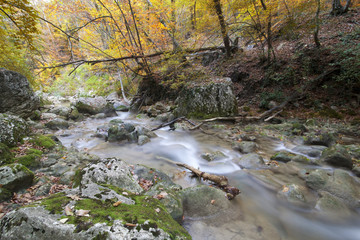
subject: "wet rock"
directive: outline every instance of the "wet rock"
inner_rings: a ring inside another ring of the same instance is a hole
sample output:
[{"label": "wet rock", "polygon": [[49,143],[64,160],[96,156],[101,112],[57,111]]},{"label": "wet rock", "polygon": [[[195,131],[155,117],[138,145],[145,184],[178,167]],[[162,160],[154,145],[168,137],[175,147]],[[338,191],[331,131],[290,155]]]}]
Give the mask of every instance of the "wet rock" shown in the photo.
[{"label": "wet rock", "polygon": [[323,191],[319,193],[320,197],[316,204],[315,209],[316,209],[326,214],[338,217],[341,216],[349,216],[351,213],[349,209],[343,201],[339,198],[327,192]]},{"label": "wet rock", "polygon": [[150,138],[149,137],[144,135],[140,135],[138,138],[138,145],[142,146],[143,145],[149,142],[150,142]]},{"label": "wet rock", "polygon": [[232,83],[230,78],[216,78],[218,79],[213,79],[206,84],[202,83],[198,86],[189,86],[184,89],[180,94],[177,100],[178,104],[177,112],[177,116],[185,116],[199,118],[204,118],[220,116],[232,116],[237,114],[237,101],[235,96],[232,91]]},{"label": "wet rock", "polygon": [[209,153],[204,153],[200,156],[204,159],[210,162],[215,161],[222,160],[226,158],[226,156],[223,152],[219,151],[215,151],[217,152]]},{"label": "wet rock", "polygon": [[57,106],[59,107],[56,107],[50,110],[49,113],[52,113],[63,117],[68,118],[72,110],[71,107]]},{"label": "wet rock", "polygon": [[98,119],[102,119],[106,118],[106,114],[104,113],[99,113],[93,116],[95,117],[93,118]]},{"label": "wet rock", "polygon": [[324,146],[307,146],[301,145],[303,146],[296,146],[295,148],[291,149],[295,152],[301,153],[307,155],[307,156],[317,158],[315,157],[320,157],[324,149],[328,148]]},{"label": "wet rock", "polygon": [[117,116],[116,112],[112,104],[107,102],[104,97],[96,97],[94,98],[79,98],[79,99],[75,104],[75,106],[80,113],[86,113],[91,115],[95,115],[99,113],[105,113],[106,117]]},{"label": "wet rock", "polygon": [[229,211],[234,211],[231,210],[232,206],[232,202],[227,199],[224,192],[216,188],[203,185],[201,186],[187,188],[182,191],[183,199],[184,212],[186,216],[191,217],[209,217],[215,215],[218,217],[222,214],[226,214]]},{"label": "wet rock", "polygon": [[305,195],[303,192],[305,189],[305,188],[296,184],[291,184],[283,186],[283,189],[279,191],[277,195],[278,195],[279,198],[284,199],[291,203],[297,204],[306,202]]},{"label": "wet rock", "polygon": [[41,115],[41,119],[44,120],[50,120],[54,119],[58,117],[55,113],[42,113]]},{"label": "wet rock", "polygon": [[16,116],[4,114],[0,114],[0,143],[2,143],[10,147],[14,146],[19,142],[28,134],[29,130],[28,124],[21,118],[20,118]]},{"label": "wet rock", "polygon": [[358,177],[360,177],[360,166],[355,166],[352,170],[354,174]]},{"label": "wet rock", "polygon": [[40,107],[40,99],[34,93],[27,79],[22,75],[16,72],[7,70],[3,68],[0,68],[0,113],[6,113],[15,115],[26,118],[31,116],[35,110]]},{"label": "wet rock", "polygon": [[17,164],[11,164],[4,166],[0,167],[0,183],[2,187],[8,190],[13,191],[17,191],[17,190],[25,188],[31,185],[34,177],[34,174],[28,169],[24,166],[16,163]]},{"label": "wet rock", "polygon": [[350,169],[352,169],[353,165],[351,156],[348,152],[343,146],[339,145],[336,145],[332,147],[324,150],[320,159],[320,163],[324,163],[337,167],[342,167]]},{"label": "wet rock", "polygon": [[45,124],[46,127],[53,130],[65,129],[69,128],[70,125],[69,122],[63,119],[59,118],[54,118],[56,119],[53,119],[46,123]]},{"label": "wet rock", "polygon": [[257,154],[251,153],[250,154],[246,154],[242,156],[239,160],[235,161],[240,167],[248,169],[254,169],[259,168],[264,166],[264,161],[262,157]]},{"label": "wet rock", "polygon": [[335,144],[336,143],[336,139],[333,133],[324,133],[317,135],[312,133],[304,137],[304,143],[308,145],[319,145],[329,147]]},{"label": "wet rock", "polygon": [[306,183],[309,188],[316,190],[323,189],[328,180],[329,176],[327,171],[322,169],[317,169],[317,170],[310,172],[306,178]]},{"label": "wet rock", "polygon": [[[150,138],[156,137],[156,134],[154,133],[150,130],[144,127],[140,126],[135,126],[129,123],[124,123],[120,120],[121,121],[116,121],[112,120],[109,124],[109,128],[107,133],[107,137],[108,141],[112,142],[117,141],[122,141],[135,142],[139,143],[140,146],[142,142],[143,144],[147,143],[144,141],[150,140]],[[141,136],[142,136],[140,140],[139,142],[140,135]]]},{"label": "wet rock", "polygon": [[77,120],[82,119],[82,116],[79,112],[76,107],[72,106],[71,109],[71,111],[68,117],[69,117],[69,119],[73,120]]},{"label": "wet rock", "polygon": [[283,162],[288,162],[292,160],[296,155],[286,151],[283,151],[279,152],[272,156],[271,159],[272,160]]},{"label": "wet rock", "polygon": [[136,180],[133,176],[129,167],[126,163],[118,159],[114,158],[113,159],[109,159],[104,162],[99,163],[90,165],[83,169],[84,174],[82,176],[81,184],[82,186],[92,182],[92,183],[103,184],[110,184],[120,188],[126,189],[132,192],[136,192],[140,193],[143,189],[139,185]]},{"label": "wet rock", "polygon": [[245,154],[255,152],[257,150],[258,146],[255,142],[247,141],[243,141],[241,142],[235,142],[232,144],[232,148],[235,150],[240,151],[240,152]]}]

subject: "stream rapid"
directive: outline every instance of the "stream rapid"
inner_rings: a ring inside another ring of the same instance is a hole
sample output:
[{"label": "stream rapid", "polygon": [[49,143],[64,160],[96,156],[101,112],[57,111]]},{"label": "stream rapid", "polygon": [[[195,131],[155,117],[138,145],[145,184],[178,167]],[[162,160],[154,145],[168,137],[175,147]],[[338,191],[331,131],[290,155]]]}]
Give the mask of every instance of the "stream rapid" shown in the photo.
[{"label": "stream rapid", "polygon": [[[105,126],[111,119],[119,119],[137,125],[144,125],[150,128],[160,125],[159,123],[145,119],[140,120],[129,113],[120,113],[117,117],[101,119],[89,119],[78,123],[70,129],[58,131],[56,134],[65,147],[73,147],[98,156],[102,158],[117,157],[131,164],[143,164],[157,169],[169,175],[175,183],[179,184],[184,188],[201,184],[198,179],[193,179],[180,168],[176,166],[174,162],[186,163],[202,171],[226,176],[229,180],[231,185],[240,189],[241,193],[231,203],[231,210],[222,212],[215,215],[201,218],[192,218],[185,215],[183,225],[194,239],[273,239],[318,240],[322,239],[331,240],[347,239],[352,240],[360,239],[360,219],[359,212],[345,218],[324,215],[305,206],[295,206],[285,201],[278,199],[276,191],[258,178],[238,166],[233,160],[242,157],[240,153],[232,149],[229,143],[215,136],[210,136],[201,132],[192,132],[180,130],[170,131],[168,127],[154,131],[158,136],[142,146],[132,143],[121,143],[107,142],[103,139],[94,137],[98,127]],[[291,151],[282,141],[270,139],[264,139],[258,142],[260,146],[260,154],[266,159],[279,149]],[[202,158],[201,153],[221,151],[226,157],[220,160],[209,162]]]}]

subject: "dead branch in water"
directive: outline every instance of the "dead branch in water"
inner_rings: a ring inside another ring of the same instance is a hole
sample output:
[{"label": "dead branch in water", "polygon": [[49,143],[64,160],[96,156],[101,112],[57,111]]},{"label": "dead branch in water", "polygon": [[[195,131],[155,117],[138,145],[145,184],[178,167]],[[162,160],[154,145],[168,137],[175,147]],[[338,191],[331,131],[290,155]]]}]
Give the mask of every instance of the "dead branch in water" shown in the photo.
[{"label": "dead branch in water", "polygon": [[186,164],[180,163],[176,163],[177,166],[183,167],[191,171],[197,176],[204,179],[205,180],[209,180],[213,182],[226,193],[227,198],[230,200],[240,193],[240,190],[237,188],[230,186],[229,187],[228,180],[225,176],[220,176],[203,172]]},{"label": "dead branch in water", "polygon": [[172,128],[173,128],[173,126],[176,122],[185,121],[189,122],[189,123],[194,126],[197,125],[188,119],[184,117],[180,117],[178,118],[177,118],[169,122],[165,123],[164,123],[155,128],[151,129],[151,131],[154,131],[160,129],[164,127],[169,126]]}]

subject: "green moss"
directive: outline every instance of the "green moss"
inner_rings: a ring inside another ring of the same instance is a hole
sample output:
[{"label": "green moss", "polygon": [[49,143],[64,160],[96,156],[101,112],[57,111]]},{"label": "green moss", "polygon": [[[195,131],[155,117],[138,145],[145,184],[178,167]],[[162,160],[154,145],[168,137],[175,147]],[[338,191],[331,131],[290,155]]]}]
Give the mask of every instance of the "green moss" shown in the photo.
[{"label": "green moss", "polygon": [[85,172],[81,169],[80,169],[76,170],[76,171],[72,181],[73,183],[72,187],[75,188],[79,186],[80,186],[83,175]]},{"label": "green moss", "polygon": [[319,110],[319,115],[325,117],[327,117],[339,119],[343,119],[343,116],[338,112],[330,108],[326,108],[324,109],[320,111]]},{"label": "green moss", "polygon": [[20,157],[14,159],[14,162],[19,163],[29,168],[35,168],[39,166],[40,166],[39,155],[35,154],[30,154]]},{"label": "green moss", "polygon": [[31,148],[26,151],[27,154],[33,154],[39,156],[40,156],[44,153],[42,151],[37,149]]},{"label": "green moss", "polygon": [[12,163],[13,155],[13,154],[10,150],[5,144],[1,143],[0,144],[0,166],[7,164]]},{"label": "green moss", "polygon": [[39,136],[37,136],[30,140],[30,142],[36,144],[38,146],[43,147],[47,149],[51,149],[51,148],[55,147],[56,144],[50,137],[41,135]]},{"label": "green moss", "polygon": [[12,195],[12,192],[5,188],[0,188],[0,202],[6,201],[11,199]]},{"label": "green moss", "polygon": [[62,214],[64,208],[71,200],[72,199],[66,196],[65,197],[65,193],[58,193],[53,195],[52,195],[41,202],[40,205],[44,206],[46,210],[47,210],[52,214]]}]

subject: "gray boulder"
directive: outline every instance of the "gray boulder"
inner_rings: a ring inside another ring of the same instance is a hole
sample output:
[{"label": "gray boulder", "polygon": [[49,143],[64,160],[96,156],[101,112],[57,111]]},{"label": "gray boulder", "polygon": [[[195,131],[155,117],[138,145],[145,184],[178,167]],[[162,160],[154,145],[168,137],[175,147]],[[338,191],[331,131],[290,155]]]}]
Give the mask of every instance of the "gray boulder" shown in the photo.
[{"label": "gray boulder", "polygon": [[3,143],[8,146],[14,146],[19,142],[26,136],[29,131],[29,129],[28,125],[23,119],[16,116],[9,115],[5,114],[0,114],[0,143]]},{"label": "gray boulder", "polygon": [[224,192],[216,188],[203,185],[201,186],[187,188],[182,191],[183,199],[184,213],[185,211],[186,216],[195,218],[202,217],[208,217],[216,215],[218,217],[223,214],[225,215],[232,211],[233,211],[232,207],[233,202],[229,201],[226,197]]},{"label": "gray boulder", "polygon": [[336,139],[333,133],[324,133],[317,135],[312,133],[305,137],[304,138],[304,143],[308,145],[319,145],[329,147],[336,143]]},{"label": "gray boulder", "polygon": [[[141,126],[137,126],[135,127],[134,125],[129,123],[125,123],[121,120],[116,119],[111,121],[110,122],[107,131],[107,138],[109,142],[122,141],[135,142],[139,144],[140,145],[142,145],[150,141],[150,137],[151,138],[158,136],[153,132],[150,130],[146,128]],[[98,129],[99,134],[101,129]],[[106,132],[106,127],[105,130]]]},{"label": "gray boulder", "polygon": [[239,151],[244,154],[251,153],[255,152],[257,150],[258,146],[255,142],[249,141],[243,141],[241,142],[235,142],[232,144],[232,148],[235,150]]},{"label": "gray boulder", "polygon": [[34,174],[28,169],[24,166],[20,164],[11,164],[0,167],[0,185],[4,188],[11,191],[17,191],[17,190],[25,188],[31,185],[34,177]]},{"label": "gray boulder", "polygon": [[216,79],[209,80],[207,84],[201,83],[201,85],[191,85],[184,88],[177,99],[178,105],[176,112],[178,116],[185,116],[199,118],[203,118],[223,116],[232,116],[237,114],[237,101],[235,96],[232,90],[232,83],[230,78],[214,78]]},{"label": "gray boulder", "polygon": [[352,157],[344,147],[340,145],[335,145],[335,146],[328,148],[324,150],[320,159],[320,163],[324,163],[337,167],[342,167],[350,169],[352,169],[353,166]]},{"label": "gray boulder", "polygon": [[69,124],[66,120],[60,118],[57,118],[53,119],[46,123],[45,126],[50,129],[54,130],[65,129],[69,128],[70,125]]},{"label": "gray boulder", "polygon": [[258,168],[264,166],[264,161],[262,157],[257,154],[251,153],[250,154],[246,154],[244,155],[237,161],[236,162],[239,166],[243,168],[250,169]]},{"label": "gray boulder", "polygon": [[305,189],[305,188],[295,184],[291,184],[284,186],[283,189],[279,191],[277,195],[280,199],[284,199],[291,203],[297,204],[301,204],[305,202],[306,200],[303,192]]},{"label": "gray boulder", "polygon": [[34,93],[32,89],[29,84],[28,80],[22,75],[16,72],[7,70],[3,68],[0,68],[0,113],[7,113],[15,115],[22,117],[27,117],[31,116],[34,111],[39,108],[40,104],[40,99]]},{"label": "gray boulder", "polygon": [[344,216],[348,216],[352,214],[351,213],[349,209],[343,201],[339,198],[327,192],[323,191],[319,193],[320,197],[317,202],[315,208],[316,209],[326,214],[327,215],[331,215],[334,217]]},{"label": "gray boulder", "polygon": [[326,146],[319,146],[321,145],[316,146],[316,145],[311,146],[307,146],[301,145],[303,146],[297,146],[291,150],[295,151],[293,152],[297,152],[303,154],[304,154],[310,157],[320,157],[323,151],[323,150],[327,148]]},{"label": "gray boulder", "polygon": [[117,116],[116,112],[114,108],[113,104],[107,102],[105,98],[101,97],[89,98],[80,97],[78,100],[75,104],[75,106],[80,113],[86,113],[91,115],[95,115],[99,113],[105,113],[107,117]]}]

